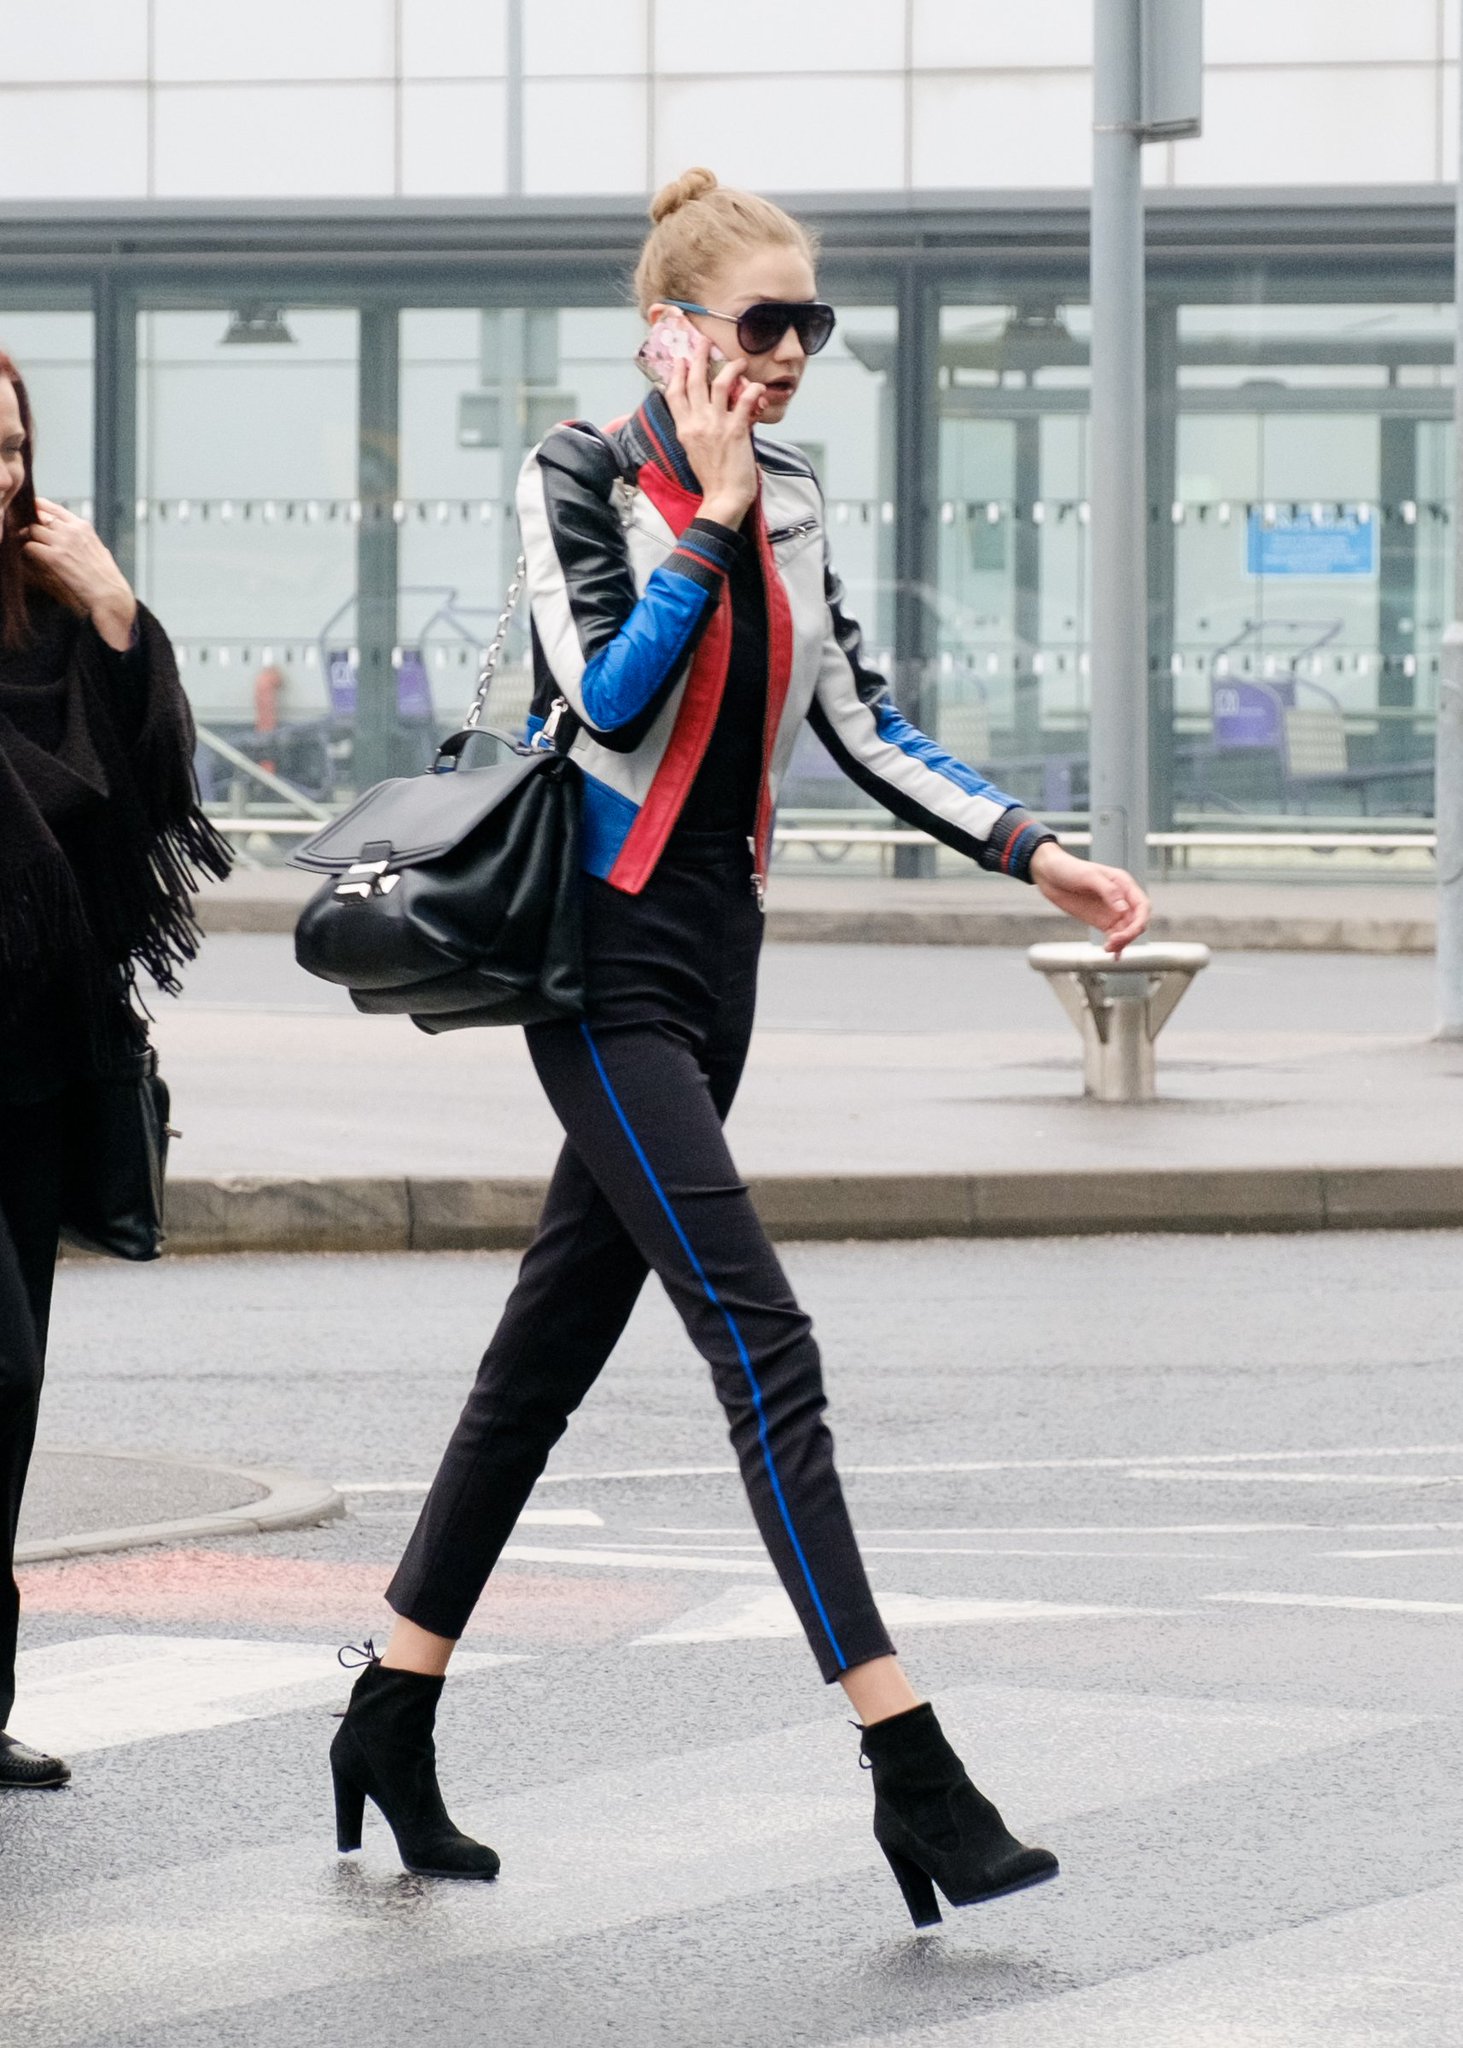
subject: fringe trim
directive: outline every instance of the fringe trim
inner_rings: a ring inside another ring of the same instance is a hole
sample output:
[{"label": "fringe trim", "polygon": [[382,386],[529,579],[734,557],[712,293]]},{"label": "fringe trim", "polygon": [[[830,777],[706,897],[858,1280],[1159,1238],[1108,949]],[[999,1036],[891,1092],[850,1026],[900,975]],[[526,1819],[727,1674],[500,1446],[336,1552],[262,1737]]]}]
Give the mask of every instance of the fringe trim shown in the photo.
[{"label": "fringe trim", "polygon": [[132,949],[131,959],[142,966],[162,993],[177,995],[181,987],[178,970],[196,958],[203,936],[193,901],[204,877],[222,882],[233,866],[233,851],[204,814],[195,807],[175,826],[159,836],[149,854],[149,870],[160,899],[150,913],[144,933]]}]

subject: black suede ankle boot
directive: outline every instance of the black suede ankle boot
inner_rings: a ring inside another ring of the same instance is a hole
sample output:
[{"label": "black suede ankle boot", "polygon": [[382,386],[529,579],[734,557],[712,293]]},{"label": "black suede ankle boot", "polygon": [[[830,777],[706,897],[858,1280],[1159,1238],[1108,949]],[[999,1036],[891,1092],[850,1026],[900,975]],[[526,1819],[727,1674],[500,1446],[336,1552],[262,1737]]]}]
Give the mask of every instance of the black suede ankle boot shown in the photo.
[{"label": "black suede ankle boot", "polygon": [[935,1887],[955,1906],[971,1904],[1053,1878],[1058,1874],[1058,1859],[1047,1850],[1023,1845],[1009,1832],[996,1808],[974,1787],[928,1703],[861,1729],[861,1751],[872,1771],[875,1795],[874,1835],[889,1862],[916,1927],[935,1925],[941,1918]]},{"label": "black suede ankle boot", "polygon": [[436,1778],[433,1725],[445,1679],[386,1667],[374,1659],[359,1672],[347,1710],[331,1746],[330,1758],[334,1784],[338,1850],[346,1852],[360,1848],[365,1797],[371,1797],[389,1824],[405,1869],[422,1876],[491,1879],[497,1876],[501,1861],[495,1852],[457,1830],[447,1813]]}]

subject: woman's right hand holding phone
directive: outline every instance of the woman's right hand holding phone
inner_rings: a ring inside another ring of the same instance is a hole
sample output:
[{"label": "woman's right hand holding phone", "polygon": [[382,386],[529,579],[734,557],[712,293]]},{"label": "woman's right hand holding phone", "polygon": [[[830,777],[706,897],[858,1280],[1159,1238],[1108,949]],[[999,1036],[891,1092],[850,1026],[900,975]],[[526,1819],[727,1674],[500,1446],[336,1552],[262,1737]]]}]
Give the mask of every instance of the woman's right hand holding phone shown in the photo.
[{"label": "woman's right hand holding phone", "polygon": [[664,389],[680,441],[703,493],[700,515],[737,529],[757,496],[758,476],[750,430],[765,402],[765,387],[744,378],[745,358],[728,359],[712,382],[709,376],[710,340],[698,330],[693,354],[672,364]]}]

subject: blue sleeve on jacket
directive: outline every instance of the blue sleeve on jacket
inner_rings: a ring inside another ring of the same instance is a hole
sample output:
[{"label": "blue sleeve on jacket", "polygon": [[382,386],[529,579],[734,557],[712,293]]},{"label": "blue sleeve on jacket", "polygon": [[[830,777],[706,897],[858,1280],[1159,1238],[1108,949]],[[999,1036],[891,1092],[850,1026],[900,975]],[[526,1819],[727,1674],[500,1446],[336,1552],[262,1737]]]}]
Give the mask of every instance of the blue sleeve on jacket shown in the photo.
[{"label": "blue sleeve on jacket", "polygon": [[872,706],[875,724],[881,738],[953,783],[967,794],[986,797],[1008,808],[1016,807],[1018,800],[1007,795],[969,766],[951,755],[935,741],[910,723],[889,700],[883,699]]},{"label": "blue sleeve on jacket", "polygon": [[709,590],[689,577],[660,567],[649,576],[644,591],[623,626],[586,666],[580,685],[583,707],[591,726],[608,734],[636,719],[651,704],[682,659],[714,598]]}]

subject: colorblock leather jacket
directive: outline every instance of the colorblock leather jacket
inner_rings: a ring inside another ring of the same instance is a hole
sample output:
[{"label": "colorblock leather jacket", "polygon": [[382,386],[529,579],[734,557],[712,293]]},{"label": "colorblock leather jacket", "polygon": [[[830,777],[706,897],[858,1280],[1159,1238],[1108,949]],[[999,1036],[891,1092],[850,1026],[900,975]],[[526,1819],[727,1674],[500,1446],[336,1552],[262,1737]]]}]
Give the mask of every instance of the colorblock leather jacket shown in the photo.
[{"label": "colorblock leather jacket", "polygon": [[859,626],[843,610],[843,590],[828,558],[821,487],[800,451],[756,434],[759,494],[739,536],[697,516],[701,495],[662,394],[653,391],[635,414],[603,431],[580,421],[559,426],[529,453],[516,493],[530,598],[535,682],[530,730],[541,728],[556,697],[565,697],[579,724],[570,752],[583,771],[583,856],[585,869],[630,894],[645,887],[675,824],[717,719],[731,650],[728,570],[738,545],[754,545],[761,561],[767,605],[768,681],[762,779],[753,848],[758,877],[767,875],[778,790],[804,719],[852,780],[895,815],[990,869],[1030,880],[1031,854],[1053,835],[1024,808],[907,722],[894,704],[886,678],[865,662]]}]

